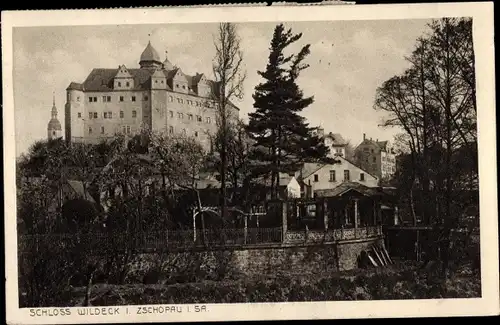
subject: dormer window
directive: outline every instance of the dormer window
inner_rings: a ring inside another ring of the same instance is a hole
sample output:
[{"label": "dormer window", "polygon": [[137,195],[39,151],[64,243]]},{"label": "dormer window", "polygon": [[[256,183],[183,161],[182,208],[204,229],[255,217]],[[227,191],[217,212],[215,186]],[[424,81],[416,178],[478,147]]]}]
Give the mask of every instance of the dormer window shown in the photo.
[{"label": "dormer window", "polygon": [[130,85],[130,83],[128,82],[126,82],[126,87],[129,87]]},{"label": "dormer window", "polygon": [[118,84],[118,87],[121,87],[121,82],[116,83]]}]

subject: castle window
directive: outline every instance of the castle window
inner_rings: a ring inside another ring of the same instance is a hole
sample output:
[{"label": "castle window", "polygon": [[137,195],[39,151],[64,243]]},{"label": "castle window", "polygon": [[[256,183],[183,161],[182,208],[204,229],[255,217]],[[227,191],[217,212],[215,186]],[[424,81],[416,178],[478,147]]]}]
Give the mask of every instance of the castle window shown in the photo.
[{"label": "castle window", "polygon": [[174,131],[173,126],[169,126],[169,132],[171,135]]},{"label": "castle window", "polygon": [[171,96],[169,96],[169,102],[172,102],[173,101],[173,97]]},{"label": "castle window", "polygon": [[124,112],[122,111],[120,111],[120,118],[124,118]]},{"label": "castle window", "polygon": [[98,113],[96,112],[94,112],[94,118],[97,119],[98,117]]},{"label": "castle window", "polygon": [[365,179],[365,178],[364,175],[365,177],[364,173],[360,173],[360,181],[364,181]]},{"label": "castle window", "polygon": [[132,113],[132,117],[135,118],[137,117],[137,111],[133,110]]},{"label": "castle window", "polygon": [[121,82],[118,82],[118,87],[121,87]]},{"label": "castle window", "polygon": [[136,100],[136,96],[132,96],[131,98],[132,102],[135,102]]},{"label": "castle window", "polygon": [[144,96],[144,100],[147,101],[148,101],[148,96]]},{"label": "castle window", "polygon": [[155,80],[155,83],[158,83],[158,80]]},{"label": "castle window", "polygon": [[195,137],[198,137],[198,131],[195,131],[194,133]]},{"label": "castle window", "polygon": [[108,113],[106,112],[105,113],[104,111],[103,116],[105,119],[108,117]]},{"label": "castle window", "polygon": [[206,119],[206,123],[210,124],[211,122],[211,121],[210,117],[207,117]]},{"label": "castle window", "polygon": [[179,84],[176,84],[176,88],[179,88]]},{"label": "castle window", "polygon": [[350,174],[349,170],[344,170],[344,181],[349,181],[350,179]]},{"label": "castle window", "polygon": [[179,119],[183,119],[183,113],[178,113],[178,117]]},{"label": "castle window", "polygon": [[197,120],[198,122],[202,122],[202,117],[198,115],[197,116]]},{"label": "castle window", "polygon": [[89,102],[93,102],[93,97],[89,97]]},{"label": "castle window", "polygon": [[89,130],[89,134],[92,134],[92,127],[89,127],[88,132]]},{"label": "castle window", "polygon": [[335,170],[330,170],[330,176],[329,181],[332,182],[336,182],[336,174]]},{"label": "castle window", "polygon": [[161,80],[161,84],[165,83],[164,82],[164,80]]},{"label": "castle window", "polygon": [[130,84],[127,80],[126,85],[128,88],[130,85]]},{"label": "castle window", "polygon": [[81,118],[82,116],[80,112],[78,112],[78,118]]},{"label": "castle window", "polygon": [[184,89],[186,89],[186,86],[184,85],[181,87]]},{"label": "castle window", "polygon": [[108,118],[111,119],[112,119],[112,112],[108,112]]},{"label": "castle window", "polygon": [[56,134],[55,130],[54,132],[53,130],[52,135],[55,136]]},{"label": "castle window", "polygon": [[89,112],[89,119],[92,119],[93,117],[93,113],[91,112]]},{"label": "castle window", "polygon": [[173,111],[169,111],[169,114],[172,119],[174,115]]},{"label": "castle window", "polygon": [[316,173],[314,176],[314,182],[318,182],[319,181],[319,177]]},{"label": "castle window", "polygon": [[101,129],[101,134],[104,134],[105,132],[104,126],[102,126]]},{"label": "castle window", "polygon": [[186,134],[186,129],[183,129],[182,132],[185,136]]},{"label": "castle window", "polygon": [[78,95],[77,97],[77,102],[81,101],[80,100],[80,97]]},{"label": "castle window", "polygon": [[123,102],[124,101],[124,97],[122,96],[119,97],[120,102]]},{"label": "castle window", "polygon": [[125,127],[127,128],[127,134],[130,134],[131,133],[131,129],[130,126]]},{"label": "castle window", "polygon": [[376,157],[373,157],[373,162],[376,162]]},{"label": "castle window", "polygon": [[192,114],[188,114],[188,118],[189,120],[193,120],[193,115]]}]

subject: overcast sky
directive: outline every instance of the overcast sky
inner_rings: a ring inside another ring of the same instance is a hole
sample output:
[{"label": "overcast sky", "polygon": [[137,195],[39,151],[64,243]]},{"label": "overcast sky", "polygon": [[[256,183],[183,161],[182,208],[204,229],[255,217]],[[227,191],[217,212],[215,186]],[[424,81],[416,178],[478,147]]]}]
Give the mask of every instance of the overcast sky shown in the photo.
[{"label": "overcast sky", "polygon": [[[17,153],[25,152],[34,141],[46,138],[46,130],[52,105],[52,93],[55,92],[59,118],[64,130],[64,114],[65,90],[71,81],[83,82],[93,68],[116,68],[123,63],[130,68],[138,67],[139,58],[149,39],[163,59],[167,50],[170,61],[188,74],[202,72],[211,76],[211,63],[214,56],[213,36],[217,28],[216,24],[177,24],[173,25],[142,25],[15,28],[13,32],[14,52],[14,97],[16,124]],[[389,78],[404,71],[408,65],[404,58],[412,51],[416,39],[427,31],[428,20],[380,21],[297,22],[284,24],[296,33],[302,32],[303,36],[291,50],[296,50],[302,45],[311,44],[311,55],[306,59],[310,67],[299,77],[299,83],[307,96],[314,95],[315,102],[302,112],[312,126],[321,125],[328,132],[340,133],[355,145],[361,141],[363,133],[375,139],[391,140],[397,130],[378,127],[384,114],[372,110],[376,88]],[[276,23],[261,23],[239,24],[238,28],[242,41],[247,79],[245,83],[245,97],[240,103],[240,116],[246,121],[248,112],[254,111],[252,95],[255,87],[261,80],[256,71],[264,70],[267,63],[270,42]]]}]

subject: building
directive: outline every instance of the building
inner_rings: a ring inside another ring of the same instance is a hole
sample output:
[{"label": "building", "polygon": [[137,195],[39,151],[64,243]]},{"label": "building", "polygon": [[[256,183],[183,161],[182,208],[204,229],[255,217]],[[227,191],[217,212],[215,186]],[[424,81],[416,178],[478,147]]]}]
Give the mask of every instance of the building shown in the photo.
[{"label": "building", "polygon": [[329,132],[329,133],[325,135],[323,127],[319,127],[314,133],[317,137],[323,138],[325,144],[330,150],[330,156],[335,157],[340,156],[346,158],[346,149],[347,143],[341,135],[342,134]]},{"label": "building", "polygon": [[61,124],[57,117],[58,113],[55,103],[55,96],[53,96],[53,105],[51,111],[51,118],[48,124],[47,131],[47,135],[49,140],[52,140],[57,139],[62,137],[62,129]]},{"label": "building", "polygon": [[386,179],[391,177],[396,171],[396,155],[394,151],[390,146],[388,141],[380,141],[366,138],[366,134],[363,134],[363,140],[355,150],[355,162],[363,169],[381,179]]},{"label": "building", "polygon": [[[210,146],[210,135],[216,131],[216,98],[218,84],[201,73],[191,76],[184,73],[181,68],[172,64],[167,57],[162,61],[157,51],[149,42],[139,58],[139,68],[131,68],[121,65],[116,68],[94,68],[83,83],[71,82],[67,89],[67,96],[65,108],[65,138],[69,141],[78,141],[95,142],[118,134],[131,135],[135,134],[143,128],[175,134],[182,134],[198,138],[200,142],[207,150]],[[230,104],[230,116],[238,117],[238,108]]]},{"label": "building", "polygon": [[336,157],[337,163],[331,164],[305,163],[300,170],[295,173],[296,178],[300,180],[303,186],[303,192],[301,197],[308,197],[315,196],[316,191],[323,190],[333,189],[346,182],[353,182],[362,184],[368,187],[377,187],[379,179],[376,176],[369,173],[348,160],[340,156]]}]

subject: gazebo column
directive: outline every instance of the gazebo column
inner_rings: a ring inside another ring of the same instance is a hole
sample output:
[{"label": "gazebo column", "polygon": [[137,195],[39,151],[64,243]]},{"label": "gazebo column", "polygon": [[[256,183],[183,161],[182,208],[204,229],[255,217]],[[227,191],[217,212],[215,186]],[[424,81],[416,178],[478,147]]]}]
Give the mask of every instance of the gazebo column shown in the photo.
[{"label": "gazebo column", "polygon": [[349,201],[343,201],[344,207],[344,219],[343,224],[345,225],[349,224]]},{"label": "gazebo column", "polygon": [[354,199],[354,221],[355,237],[357,237],[357,231],[359,219],[358,203],[358,198]]},{"label": "gazebo column", "polygon": [[286,237],[288,216],[287,207],[288,209],[287,203],[286,201],[282,201],[282,242],[284,242]]},{"label": "gazebo column", "polygon": [[329,219],[328,214],[328,202],[326,198],[324,198],[323,201],[323,208],[324,224],[324,228],[326,232],[328,229],[328,223]]}]

